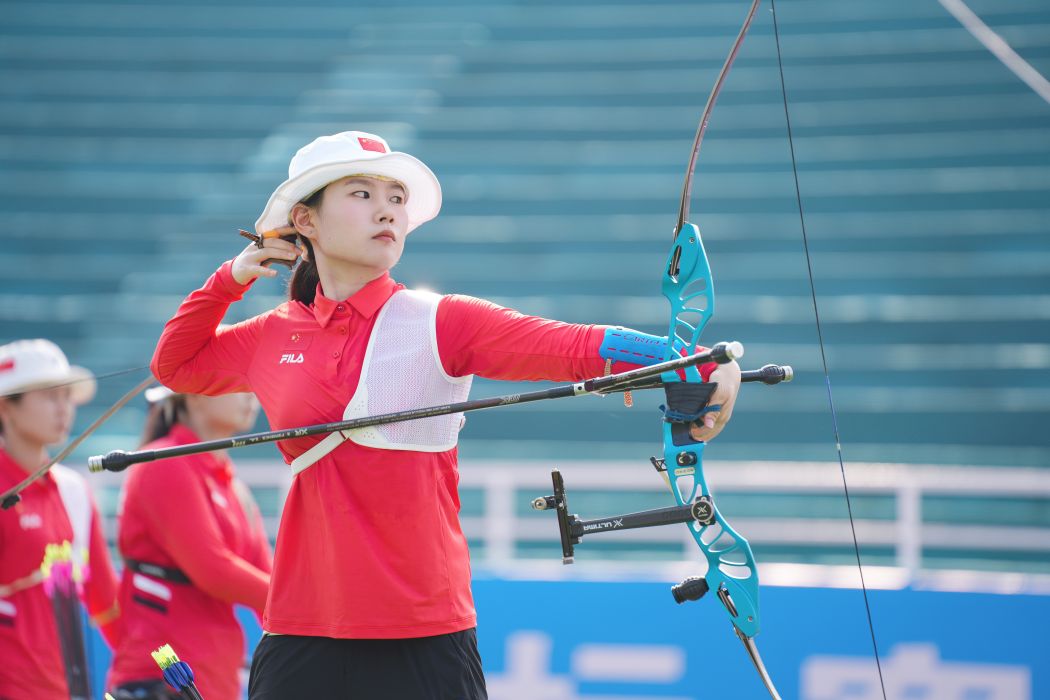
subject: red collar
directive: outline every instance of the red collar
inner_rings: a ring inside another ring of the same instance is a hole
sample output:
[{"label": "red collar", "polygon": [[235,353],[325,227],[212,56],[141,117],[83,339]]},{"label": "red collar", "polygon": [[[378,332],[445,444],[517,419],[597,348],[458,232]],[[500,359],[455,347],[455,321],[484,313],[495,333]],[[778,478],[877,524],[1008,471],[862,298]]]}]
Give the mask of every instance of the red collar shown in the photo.
[{"label": "red collar", "polygon": [[326,327],[333,317],[345,317],[351,313],[351,309],[355,310],[365,318],[371,318],[383,306],[393,293],[402,287],[392,279],[388,272],[371,281],[350,297],[342,301],[333,300],[323,295],[319,282],[311,309],[315,318],[321,327]]},{"label": "red collar", "polygon": [[[9,486],[13,486],[21,482],[30,475],[21,464],[17,462],[0,446],[0,490],[5,490]],[[54,478],[49,472],[43,478],[32,484],[29,488],[37,486],[46,487],[54,483]]]}]

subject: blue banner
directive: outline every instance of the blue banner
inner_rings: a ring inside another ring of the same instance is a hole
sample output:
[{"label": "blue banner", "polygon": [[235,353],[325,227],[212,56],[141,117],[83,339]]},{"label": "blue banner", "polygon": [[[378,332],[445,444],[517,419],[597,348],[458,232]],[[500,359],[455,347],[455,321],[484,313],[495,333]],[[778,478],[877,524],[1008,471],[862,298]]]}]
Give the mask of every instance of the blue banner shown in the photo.
[{"label": "blue banner", "polygon": [[[870,591],[869,597],[882,673],[876,665],[863,596],[857,589],[762,588],[763,629],[757,638],[759,650],[784,700],[882,700],[883,696],[895,700],[1045,700],[1050,698],[1050,641],[1050,596],[935,592],[910,590]],[[760,699],[768,697],[718,600],[713,595],[681,606],[673,602],[668,584],[645,582],[536,581],[476,577],[474,588],[479,617],[479,643],[492,700],[656,700]],[[97,635],[94,639],[96,679],[103,678],[109,655]],[[251,646],[260,634],[253,615],[241,614]]]},{"label": "blue banner", "polygon": [[[884,696],[896,700],[1029,700],[1050,698],[1050,644],[1045,637],[1050,626],[1050,597],[914,591],[874,591],[869,593],[882,674],[881,682],[860,590],[764,587],[762,591],[763,628],[756,642],[770,673],[785,700],[882,700]],[[615,698],[622,700],[706,698],[746,699],[768,697],[720,602],[712,596],[680,606],[673,602],[667,583],[544,582],[479,579],[474,582],[479,618],[479,638],[492,700]]]}]

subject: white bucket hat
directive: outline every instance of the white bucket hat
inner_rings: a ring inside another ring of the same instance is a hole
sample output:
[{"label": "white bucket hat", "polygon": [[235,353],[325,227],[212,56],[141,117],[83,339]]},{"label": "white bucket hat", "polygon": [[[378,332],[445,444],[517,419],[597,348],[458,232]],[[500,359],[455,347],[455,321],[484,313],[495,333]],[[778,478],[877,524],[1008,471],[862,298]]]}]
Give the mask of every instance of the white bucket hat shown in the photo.
[{"label": "white bucket hat", "polygon": [[176,392],[163,385],[158,385],[147,388],[143,393],[145,400],[150,404],[154,404],[176,395]]},{"label": "white bucket hat", "polygon": [[298,151],[289,163],[289,176],[272,194],[254,228],[258,234],[289,225],[289,213],[295,204],[334,181],[355,174],[384,176],[401,182],[407,190],[406,208],[409,232],[438,215],[442,199],[440,185],[435,175],[424,163],[407,153],[391,151],[386,141],[377,135],[358,131],[348,131],[320,137]]},{"label": "white bucket hat", "polygon": [[62,350],[52,342],[44,339],[14,341],[0,347],[0,397],[33,390],[65,385],[70,385],[73,403],[80,405],[89,402],[95,395],[97,384],[93,374],[83,367],[71,366]]}]

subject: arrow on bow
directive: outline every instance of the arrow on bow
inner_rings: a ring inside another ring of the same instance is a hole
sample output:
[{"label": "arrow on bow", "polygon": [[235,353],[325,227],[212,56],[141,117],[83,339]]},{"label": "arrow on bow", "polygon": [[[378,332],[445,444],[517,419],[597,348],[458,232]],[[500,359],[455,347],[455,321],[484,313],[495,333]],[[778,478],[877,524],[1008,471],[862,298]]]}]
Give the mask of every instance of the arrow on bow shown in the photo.
[{"label": "arrow on bow", "polygon": [[[690,370],[697,365],[712,362],[724,364],[742,356],[745,349],[739,342],[718,343],[709,351],[694,353],[642,368],[531,392],[504,395],[370,416],[308,426],[262,432],[153,450],[129,452],[118,450],[88,458],[89,471],[121,471],[134,464],[181,456],[248,446],[321,434],[327,434],[407,421],[540,401],[586,395],[598,395],[661,387],[660,376]],[[742,373],[742,381],[772,384],[791,380],[793,369],[787,366],[768,365],[760,369]]]}]

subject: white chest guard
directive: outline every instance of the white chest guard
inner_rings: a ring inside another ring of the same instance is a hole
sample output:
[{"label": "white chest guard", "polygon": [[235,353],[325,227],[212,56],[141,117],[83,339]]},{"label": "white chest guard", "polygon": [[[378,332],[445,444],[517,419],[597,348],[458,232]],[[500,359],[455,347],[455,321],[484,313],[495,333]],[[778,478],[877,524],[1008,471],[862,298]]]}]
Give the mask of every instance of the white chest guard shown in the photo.
[{"label": "white chest guard", "polygon": [[56,465],[50,470],[56,482],[61,499],[73,529],[72,556],[75,576],[88,565],[92,511],[87,482],[82,475],[62,465]]},{"label": "white chest guard", "polygon": [[[438,352],[436,333],[436,316],[440,295],[427,292],[400,290],[390,298],[380,312],[368,342],[357,388],[343,413],[344,419],[378,415],[431,406],[462,402],[467,399],[473,376],[451,377],[443,369]],[[463,419],[462,412],[447,415],[333,433],[291,462],[293,474],[298,474],[348,439],[360,445],[383,449],[431,452],[442,452],[455,448]]]},{"label": "white chest guard", "polygon": [[[72,527],[73,535],[70,554],[74,580],[79,584],[85,580],[85,572],[89,563],[89,554],[92,510],[90,497],[86,480],[78,473],[60,464],[56,464],[51,469],[51,474],[55,479],[59,495]],[[10,615],[15,615],[15,608],[13,604],[3,599],[43,582],[45,577],[42,570],[39,566],[29,574],[12,582],[0,582],[0,612]]]}]

